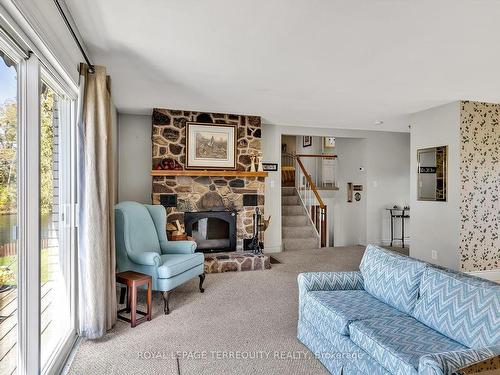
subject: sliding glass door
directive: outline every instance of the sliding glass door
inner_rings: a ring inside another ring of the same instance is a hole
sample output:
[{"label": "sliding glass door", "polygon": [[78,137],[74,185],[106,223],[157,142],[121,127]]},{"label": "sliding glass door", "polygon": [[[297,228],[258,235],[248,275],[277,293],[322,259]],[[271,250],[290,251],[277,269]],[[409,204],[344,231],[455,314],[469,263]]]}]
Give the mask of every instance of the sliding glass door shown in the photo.
[{"label": "sliding glass door", "polygon": [[76,269],[75,212],[76,201],[75,144],[76,127],[75,114],[77,87],[60,78],[37,54],[27,52],[2,33],[0,28],[0,374],[49,374],[58,373],[76,339],[75,276]]},{"label": "sliding glass door", "polygon": [[75,334],[74,324],[73,287],[74,274],[72,265],[74,257],[72,236],[73,232],[72,208],[72,163],[73,159],[72,140],[72,101],[67,98],[62,90],[46,76],[41,80],[40,109],[40,282],[40,308],[41,364],[42,368],[50,367],[68,338]]},{"label": "sliding glass door", "polygon": [[18,86],[18,67],[14,58],[9,56],[7,52],[0,47],[0,374],[8,374],[15,373],[17,365],[18,315],[18,298],[17,257],[18,245],[17,240],[18,218],[17,201],[18,191],[17,180],[18,160],[17,156],[18,144],[18,102],[17,98]]}]

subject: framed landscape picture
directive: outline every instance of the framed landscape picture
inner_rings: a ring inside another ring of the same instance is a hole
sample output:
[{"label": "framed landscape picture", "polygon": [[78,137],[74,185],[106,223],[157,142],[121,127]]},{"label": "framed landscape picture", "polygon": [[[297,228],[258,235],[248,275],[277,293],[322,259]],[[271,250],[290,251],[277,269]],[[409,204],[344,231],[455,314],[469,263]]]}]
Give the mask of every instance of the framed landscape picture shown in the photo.
[{"label": "framed landscape picture", "polygon": [[187,123],[186,132],[186,169],[211,169],[232,170],[236,169],[236,126],[232,125],[196,123]]}]

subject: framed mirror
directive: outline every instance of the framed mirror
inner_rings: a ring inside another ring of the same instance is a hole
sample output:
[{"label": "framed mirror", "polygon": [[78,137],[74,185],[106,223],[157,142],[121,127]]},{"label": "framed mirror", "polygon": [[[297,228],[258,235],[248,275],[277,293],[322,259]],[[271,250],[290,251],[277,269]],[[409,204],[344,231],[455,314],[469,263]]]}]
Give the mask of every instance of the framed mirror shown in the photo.
[{"label": "framed mirror", "polygon": [[447,146],[431,147],[417,150],[417,174],[417,200],[422,201],[447,201]]}]

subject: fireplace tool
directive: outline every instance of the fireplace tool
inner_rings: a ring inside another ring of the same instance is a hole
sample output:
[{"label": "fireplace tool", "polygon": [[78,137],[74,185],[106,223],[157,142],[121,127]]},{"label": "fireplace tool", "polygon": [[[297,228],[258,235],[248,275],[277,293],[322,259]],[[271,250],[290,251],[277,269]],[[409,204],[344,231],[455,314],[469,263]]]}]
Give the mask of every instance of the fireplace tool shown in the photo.
[{"label": "fireplace tool", "polygon": [[253,235],[252,240],[249,246],[250,251],[251,250],[256,254],[261,254],[264,247],[263,242],[263,234],[269,225],[271,218],[269,215],[268,219],[263,219],[263,216],[260,211],[258,207],[256,207],[255,212],[253,216]]},{"label": "fireplace tool", "polygon": [[249,247],[255,255],[256,254],[261,254],[263,246],[260,240],[261,236],[261,224],[262,216],[258,207],[256,207],[255,212],[253,215],[253,235],[251,243]]}]

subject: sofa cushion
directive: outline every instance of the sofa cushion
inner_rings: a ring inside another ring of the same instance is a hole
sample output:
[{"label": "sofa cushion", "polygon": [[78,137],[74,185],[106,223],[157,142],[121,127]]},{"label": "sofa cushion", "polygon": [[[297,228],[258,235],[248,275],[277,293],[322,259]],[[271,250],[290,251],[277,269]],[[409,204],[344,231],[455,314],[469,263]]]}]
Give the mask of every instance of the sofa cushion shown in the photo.
[{"label": "sofa cushion", "polygon": [[464,274],[432,267],[428,267],[423,274],[420,286],[420,297],[416,305],[413,316],[420,321],[447,336],[471,348],[477,348],[494,345],[500,345],[500,285],[498,284]]},{"label": "sofa cushion", "polygon": [[399,310],[409,314],[413,311],[418,295],[420,279],[426,264],[409,257],[398,254],[372,245],[368,245],[365,252],[360,265],[360,270],[364,280],[364,287],[366,291],[382,301]]},{"label": "sofa cushion", "polygon": [[451,339],[428,327],[410,316],[394,316],[390,317],[377,318],[353,322],[350,327],[351,339],[371,356],[392,373],[404,375],[417,374],[420,357],[427,354],[460,350],[467,349],[463,345]]},{"label": "sofa cushion", "polygon": [[324,322],[337,332],[343,335],[349,335],[349,325],[354,321],[376,317],[393,316],[400,316],[404,314],[378,300],[365,291],[361,290],[342,290],[338,291],[312,291],[307,293],[307,301],[308,307],[304,312],[304,318],[313,324],[316,322]]},{"label": "sofa cushion", "polygon": [[182,273],[196,266],[204,263],[204,257],[203,253],[194,253],[192,254],[171,254],[161,255],[162,265],[158,269],[158,278],[170,278]]}]

